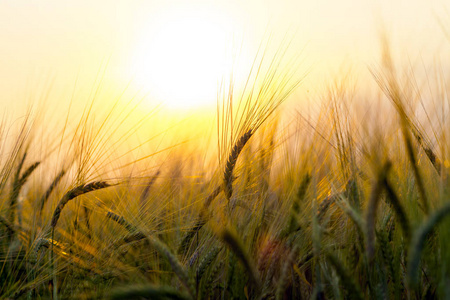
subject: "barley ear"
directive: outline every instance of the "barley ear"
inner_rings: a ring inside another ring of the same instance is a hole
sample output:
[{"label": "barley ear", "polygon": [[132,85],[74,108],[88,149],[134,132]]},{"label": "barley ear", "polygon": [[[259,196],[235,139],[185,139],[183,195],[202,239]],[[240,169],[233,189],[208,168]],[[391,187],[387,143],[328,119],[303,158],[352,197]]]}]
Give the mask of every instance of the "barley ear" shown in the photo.
[{"label": "barley ear", "polygon": [[307,172],[303,177],[299,187],[297,191],[297,194],[295,198],[292,203],[291,210],[289,216],[289,220],[286,227],[280,232],[279,237],[281,239],[285,238],[295,231],[297,231],[301,228],[297,218],[300,211],[300,205],[306,194],[311,178],[310,174]]},{"label": "barley ear", "polygon": [[223,268],[224,264],[223,261],[221,261],[214,266],[208,276],[207,279],[206,283],[202,286],[202,290],[201,295],[202,293],[202,299],[209,299],[209,297],[208,297],[210,292],[213,288],[213,283],[216,278],[216,277]]},{"label": "barley ear", "polygon": [[141,204],[143,204],[147,199],[149,195],[150,190],[154,184],[160,173],[162,171],[158,170],[155,175],[151,177],[141,194],[140,199]]},{"label": "barley ear", "polygon": [[427,216],[430,210],[429,205],[427,198],[423,181],[423,177],[421,176],[420,171],[417,164],[415,151],[414,150],[409,132],[405,125],[402,122],[402,131],[407,152],[408,156],[413,172],[416,182],[418,190],[420,196],[421,204],[420,208],[421,208]]},{"label": "barley ear", "polygon": [[[23,186],[26,182],[28,178],[32,173],[40,164],[40,162],[36,162],[26,169],[24,173],[20,177],[20,172],[23,164],[23,160],[22,160],[15,176],[9,200],[10,208],[9,222],[14,225],[15,217],[15,213],[17,201],[21,190]],[[25,154],[23,158],[24,160],[25,158]]]},{"label": "barley ear", "polygon": [[230,200],[233,192],[232,186],[233,178],[233,171],[240,153],[252,135],[252,131],[250,128],[246,133],[242,135],[233,147],[231,152],[228,157],[225,168],[224,173],[224,191],[227,199]]},{"label": "barley ear", "polygon": [[367,255],[369,262],[373,260],[375,249],[375,232],[376,212],[381,194],[382,188],[382,184],[386,177],[388,171],[391,166],[390,162],[386,162],[383,167],[379,173],[375,183],[374,184],[371,191],[368,205],[366,215],[366,247]]},{"label": "barley ear", "polygon": [[432,149],[429,142],[424,139],[424,137],[417,127],[412,124],[410,124],[411,129],[414,136],[417,142],[421,147],[432,164],[438,173],[440,173],[442,169],[441,163]]},{"label": "barley ear", "polygon": [[66,204],[71,200],[83,194],[93,191],[109,187],[112,185],[102,181],[98,181],[87,184],[80,185],[72,189],[65,194],[60,200],[53,214],[51,222],[51,228],[55,228],[59,219],[61,213]]},{"label": "barley ear", "polygon": [[388,273],[388,274],[391,278],[392,281],[395,280],[395,271],[393,263],[394,263],[394,257],[391,245],[390,246],[388,234],[385,230],[381,230],[376,232],[377,239],[379,240],[379,248],[381,251],[385,266],[386,266]]},{"label": "barley ear", "polygon": [[321,202],[317,211],[317,218],[319,222],[323,219],[328,209],[335,201],[338,196],[338,195],[333,194],[328,196],[324,199]]},{"label": "barley ear", "polygon": [[205,219],[201,219],[196,222],[196,223],[192,229],[187,232],[180,245],[178,249],[178,253],[182,255],[185,255],[190,245],[191,241],[201,228],[206,224],[206,220]]},{"label": "barley ear", "polygon": [[289,274],[288,273],[293,264],[298,253],[299,248],[298,245],[295,245],[291,252],[284,263],[282,269],[281,274],[279,279],[275,297],[276,300],[283,299],[283,297],[285,290]]},{"label": "barley ear", "polygon": [[175,254],[173,254],[171,250],[163,242],[156,238],[148,236],[148,239],[153,247],[161,254],[166,257],[170,264],[172,269],[176,275],[187,289],[190,295],[194,298],[195,296],[195,289],[193,280],[189,276],[187,271],[178,259]]},{"label": "barley ear", "polygon": [[40,199],[38,203],[39,211],[40,215],[41,214],[45,204],[50,196],[50,195],[55,188],[61,180],[65,174],[66,172],[63,168],[60,172],[54,179],[50,185],[47,189],[45,193]]},{"label": "barley ear", "polygon": [[421,253],[425,245],[426,238],[435,228],[442,220],[450,214],[450,203],[448,203],[429,216],[427,220],[417,229],[413,237],[410,245],[408,261],[407,274],[409,285],[413,288],[417,286],[418,282]]},{"label": "barley ear", "polygon": [[214,261],[222,249],[221,247],[214,247],[214,248],[210,250],[200,262],[198,267],[196,271],[197,281],[200,281],[205,273],[207,269]]},{"label": "barley ear", "polygon": [[259,292],[261,286],[261,281],[260,276],[256,268],[254,262],[250,258],[241,242],[236,235],[229,230],[225,228],[220,235],[220,237],[225,243],[232,251],[241,262],[245,268],[252,282]]},{"label": "barley ear", "polygon": [[136,230],[136,228],[130,223],[126,220],[125,220],[123,216],[118,215],[110,211],[105,215],[109,218],[113,220],[122,226],[128,231],[131,233],[135,232]]},{"label": "barley ear", "polygon": [[115,246],[116,247],[117,247],[124,242],[128,243],[132,241],[141,240],[147,237],[146,236],[146,235],[141,232],[134,226],[130,223],[122,216],[116,214],[110,211],[106,214],[107,218],[108,218],[116,222],[123,227],[131,234],[124,237]]},{"label": "barley ear", "polygon": [[219,185],[213,192],[211,192],[205,200],[203,207],[203,211],[201,211],[199,215],[200,219],[196,222],[194,226],[191,230],[187,232],[180,245],[177,252],[180,254],[184,255],[188,249],[191,241],[192,239],[205,224],[206,224],[207,220],[206,213],[207,215],[207,210],[210,205],[214,199],[218,196],[223,189],[223,185]]},{"label": "barley ear", "polygon": [[397,195],[393,189],[387,178],[384,178],[383,183],[385,191],[386,189],[387,194],[387,198],[389,202],[392,206],[394,210],[396,218],[400,224],[401,228],[402,228],[403,234],[408,244],[409,243],[411,234],[410,225],[410,223]]},{"label": "barley ear", "polygon": [[335,270],[341,281],[341,283],[345,290],[347,295],[345,299],[364,299],[363,293],[360,288],[354,280],[351,274],[338,259],[333,255],[329,253],[326,253],[326,259],[332,266]]}]

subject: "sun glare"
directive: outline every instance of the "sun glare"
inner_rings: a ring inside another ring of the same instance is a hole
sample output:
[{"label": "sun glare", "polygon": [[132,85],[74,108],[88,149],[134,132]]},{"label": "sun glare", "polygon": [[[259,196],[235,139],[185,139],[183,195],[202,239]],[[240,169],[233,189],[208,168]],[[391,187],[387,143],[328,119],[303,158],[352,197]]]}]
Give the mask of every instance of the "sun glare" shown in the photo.
[{"label": "sun glare", "polygon": [[161,102],[165,107],[173,109],[181,109],[194,108],[216,104],[216,96],[218,83],[228,70],[230,59],[227,58],[231,36],[230,27],[232,25],[225,15],[219,11],[211,10],[194,11],[185,10],[165,14],[157,20],[153,20],[147,28],[143,28],[138,53],[135,57],[135,79],[139,85],[149,92],[152,99]]}]

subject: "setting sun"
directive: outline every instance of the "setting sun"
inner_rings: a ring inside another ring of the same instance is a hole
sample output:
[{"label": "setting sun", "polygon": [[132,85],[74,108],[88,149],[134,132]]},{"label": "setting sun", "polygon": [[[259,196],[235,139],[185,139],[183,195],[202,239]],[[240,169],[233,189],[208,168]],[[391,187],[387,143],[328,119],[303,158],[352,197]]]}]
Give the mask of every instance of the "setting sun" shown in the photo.
[{"label": "setting sun", "polygon": [[229,63],[230,59],[227,51],[231,48],[228,43],[232,37],[230,30],[232,24],[225,14],[212,9],[198,11],[186,9],[161,15],[157,20],[152,20],[147,28],[142,28],[141,36],[134,54],[135,81],[149,92],[156,101],[161,101],[165,107],[181,109],[215,105],[218,83],[230,67]]}]

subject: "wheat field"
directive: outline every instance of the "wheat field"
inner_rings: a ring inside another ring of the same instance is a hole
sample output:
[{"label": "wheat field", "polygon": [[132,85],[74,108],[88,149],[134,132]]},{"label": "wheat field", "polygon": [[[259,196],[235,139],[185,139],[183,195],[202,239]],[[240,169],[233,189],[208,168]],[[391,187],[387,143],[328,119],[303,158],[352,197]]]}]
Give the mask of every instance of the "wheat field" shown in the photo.
[{"label": "wheat field", "polygon": [[[283,56],[281,50],[272,57],[260,57],[248,75],[249,81],[242,93],[234,90],[232,82],[221,87],[216,116],[207,147],[196,148],[169,136],[166,131],[148,133],[149,139],[134,148],[140,155],[120,147],[146,119],[152,121],[152,115],[131,122],[130,131],[123,129],[131,121],[126,112],[113,107],[100,118],[96,117],[94,101],[73,123],[66,121],[46,134],[47,120],[30,111],[18,122],[1,124],[0,209],[0,299],[450,299],[450,118],[450,87],[448,74],[441,70],[429,76],[425,85],[419,84],[414,72],[396,67],[384,43],[379,67],[371,69],[373,83],[377,85],[377,91],[361,99],[352,80],[344,76],[323,91],[321,104],[309,109],[306,104],[300,104],[288,121],[283,113],[283,103],[303,83],[296,67],[279,67]],[[158,148],[150,147],[159,133],[165,144]],[[268,68],[259,74],[258,66],[268,62]]]}]

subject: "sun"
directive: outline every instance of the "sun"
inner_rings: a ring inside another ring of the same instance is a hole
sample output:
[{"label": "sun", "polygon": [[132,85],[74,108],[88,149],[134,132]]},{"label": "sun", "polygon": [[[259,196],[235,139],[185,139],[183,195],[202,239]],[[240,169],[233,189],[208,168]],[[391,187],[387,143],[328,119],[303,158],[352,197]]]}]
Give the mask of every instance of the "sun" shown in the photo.
[{"label": "sun", "polygon": [[198,10],[185,8],[163,13],[156,20],[152,20],[147,28],[143,28],[139,44],[134,57],[135,80],[148,91],[152,99],[161,102],[165,107],[173,109],[184,109],[215,105],[218,85],[220,81],[230,70],[230,57],[229,52],[233,26],[224,13],[218,10],[205,8]]}]

